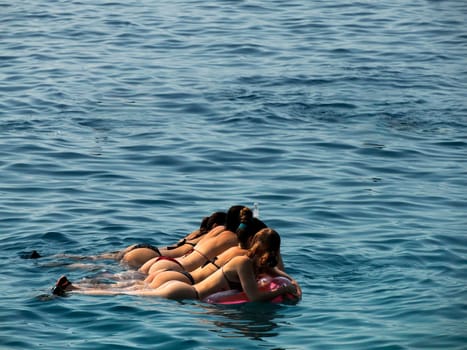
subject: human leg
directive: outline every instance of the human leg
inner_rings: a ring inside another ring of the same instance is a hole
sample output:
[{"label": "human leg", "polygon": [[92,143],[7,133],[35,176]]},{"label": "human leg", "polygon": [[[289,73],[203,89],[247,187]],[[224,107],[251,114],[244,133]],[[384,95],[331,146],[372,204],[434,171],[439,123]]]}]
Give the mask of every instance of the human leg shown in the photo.
[{"label": "human leg", "polygon": [[123,255],[121,262],[131,267],[135,268],[139,268],[152,258],[156,258],[160,256],[156,251],[150,248],[143,247],[141,248],[136,248],[131,250]]},{"label": "human leg", "polygon": [[164,271],[159,273],[153,274],[147,277],[145,281],[147,283],[148,283],[151,288],[157,288],[169,281],[175,281],[175,280],[183,282],[191,285],[193,284],[189,277],[181,272],[177,271]]}]

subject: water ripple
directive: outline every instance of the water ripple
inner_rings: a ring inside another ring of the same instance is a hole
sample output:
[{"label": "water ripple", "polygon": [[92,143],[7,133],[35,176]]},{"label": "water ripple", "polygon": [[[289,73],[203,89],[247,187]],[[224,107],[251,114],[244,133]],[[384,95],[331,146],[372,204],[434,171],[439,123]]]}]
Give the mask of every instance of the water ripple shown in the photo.
[{"label": "water ripple", "polygon": [[[466,289],[466,155],[466,88],[465,3],[457,1],[336,2],[291,0],[257,1],[152,2],[141,1],[1,3],[0,40],[0,217],[2,272],[0,294],[2,298],[0,345],[9,348],[137,349],[142,347],[219,348],[304,348],[412,349],[438,348],[461,349],[465,347]],[[65,273],[75,280],[123,270],[111,261],[76,270],[67,259],[55,257],[56,253],[94,254],[145,241],[160,246],[177,240],[198,225],[200,218],[213,211],[258,201],[262,219],[281,233],[286,270],[300,281],[305,296],[298,305],[223,307],[121,296],[113,298],[78,297],[52,298],[49,292],[57,277]],[[44,258],[22,259],[36,249]]]}]

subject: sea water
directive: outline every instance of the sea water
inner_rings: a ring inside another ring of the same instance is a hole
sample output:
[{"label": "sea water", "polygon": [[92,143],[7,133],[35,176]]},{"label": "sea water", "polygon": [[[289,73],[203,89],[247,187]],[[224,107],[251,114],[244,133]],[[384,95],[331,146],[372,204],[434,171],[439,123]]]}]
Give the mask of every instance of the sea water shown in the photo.
[{"label": "sea water", "polygon": [[[124,1],[97,0],[0,1],[0,349],[467,349],[467,2],[459,0],[331,1],[310,0]],[[113,261],[72,261],[57,254],[93,255],[144,242],[160,246],[173,243],[198,226],[202,217],[235,204],[254,206],[256,202],[260,218],[280,233],[286,269],[302,286],[303,298],[297,305],[250,304],[231,307],[130,296],[101,297],[77,295],[53,299],[49,292],[59,276],[65,274],[73,281],[127,271]],[[34,249],[43,257],[25,260]]]}]

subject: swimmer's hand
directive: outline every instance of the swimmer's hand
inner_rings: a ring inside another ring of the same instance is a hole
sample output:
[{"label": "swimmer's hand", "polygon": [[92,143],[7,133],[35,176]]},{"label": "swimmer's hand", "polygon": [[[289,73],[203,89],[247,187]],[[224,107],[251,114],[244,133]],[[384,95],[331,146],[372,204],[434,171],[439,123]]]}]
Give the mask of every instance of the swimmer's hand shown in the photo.
[{"label": "swimmer's hand", "polygon": [[283,295],[286,294],[291,294],[298,298],[299,298],[299,294],[297,290],[297,287],[293,284],[288,285],[282,286],[276,289],[277,290],[281,292],[279,293]]},{"label": "swimmer's hand", "polygon": [[300,287],[296,281],[297,280],[291,280],[292,284],[295,288],[295,293],[291,293],[299,299],[301,299],[302,295],[302,291]]},{"label": "swimmer's hand", "polygon": [[294,279],[292,282],[292,284],[285,286],[281,287],[282,291],[281,295],[282,294],[292,294],[295,298],[300,299],[301,299],[302,293],[300,288]]}]

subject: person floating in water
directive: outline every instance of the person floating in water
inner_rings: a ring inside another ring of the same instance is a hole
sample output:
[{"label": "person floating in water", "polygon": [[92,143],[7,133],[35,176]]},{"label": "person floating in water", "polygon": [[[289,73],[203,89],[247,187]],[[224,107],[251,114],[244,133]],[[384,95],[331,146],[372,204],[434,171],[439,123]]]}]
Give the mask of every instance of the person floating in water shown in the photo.
[{"label": "person floating in water", "polygon": [[148,244],[139,244],[130,246],[123,250],[114,254],[112,257],[126,265],[135,268],[139,268],[149,260],[163,256],[173,258],[180,257],[191,252],[194,247],[210,232],[215,228],[221,231],[225,224],[227,214],[223,212],[216,212],[207,217],[203,218],[199,228],[188,235],[174,245],[163,248],[158,248]]},{"label": "person floating in water", "polygon": [[[241,227],[241,214],[243,210],[247,210],[251,213],[250,208],[243,206],[232,206],[227,213],[226,221],[224,229],[217,232],[211,232],[201,241],[194,247],[191,253],[179,258],[175,259],[164,257],[158,257],[150,260],[143,265],[138,271],[142,273],[152,275],[159,272],[169,270],[173,271],[190,272],[198,268],[207,262],[211,260],[226,250],[239,244],[239,236],[236,230],[252,232],[252,235],[261,229],[268,227],[262,221],[256,218],[252,218],[246,229]],[[280,261],[280,266],[282,269],[282,261]]]},{"label": "person floating in water", "polygon": [[89,287],[82,285],[71,283],[65,275],[59,278],[53,291],[54,295],[63,295],[68,292],[92,295],[114,295],[123,294],[143,296],[153,296],[179,300],[190,299],[203,300],[210,295],[223,290],[234,289],[240,289],[244,291],[250,301],[266,301],[283,294],[292,294],[298,299],[302,296],[299,286],[295,282],[289,285],[281,286],[274,290],[260,290],[257,284],[257,280],[261,275],[266,274],[273,276],[277,273],[275,269],[280,251],[280,236],[274,229],[264,228],[255,234],[246,255],[235,257],[214,273],[202,281],[193,285],[178,281],[170,281],[165,283],[158,288],[149,288],[139,285],[122,288],[100,288],[93,286]]},{"label": "person floating in water", "polygon": [[[259,219],[253,217],[253,212],[247,207],[243,207],[240,212],[240,223],[236,231],[238,242],[236,246],[230,248],[213,258],[207,261],[199,267],[191,271],[176,269],[169,269],[159,270],[149,274],[145,279],[143,283],[148,283],[151,288],[156,288],[171,280],[177,280],[191,284],[198,283],[219,269],[229,261],[238,256],[247,254],[252,238],[260,229],[265,228],[264,223],[260,222]],[[282,270],[284,269],[281,255],[279,253],[278,260],[278,268]]]},{"label": "person floating in water", "polygon": [[[203,239],[207,237],[209,232],[214,231],[211,235],[214,233],[223,231],[226,219],[227,213],[221,212],[216,212],[207,217],[203,218],[199,228],[190,233],[173,245],[162,248],[159,248],[147,243],[137,244],[131,245],[120,251],[103,253],[96,255],[86,256],[66,254],[57,254],[52,257],[59,258],[64,258],[72,260],[86,261],[87,260],[93,261],[102,260],[115,260],[119,262],[123,265],[134,269],[138,269],[149,260],[162,256],[173,259],[180,257],[191,252],[194,246]],[[32,253],[22,254],[21,256],[26,259],[36,259],[42,257],[35,249]],[[81,264],[73,264],[72,267],[83,266],[88,267],[87,265]]]}]

